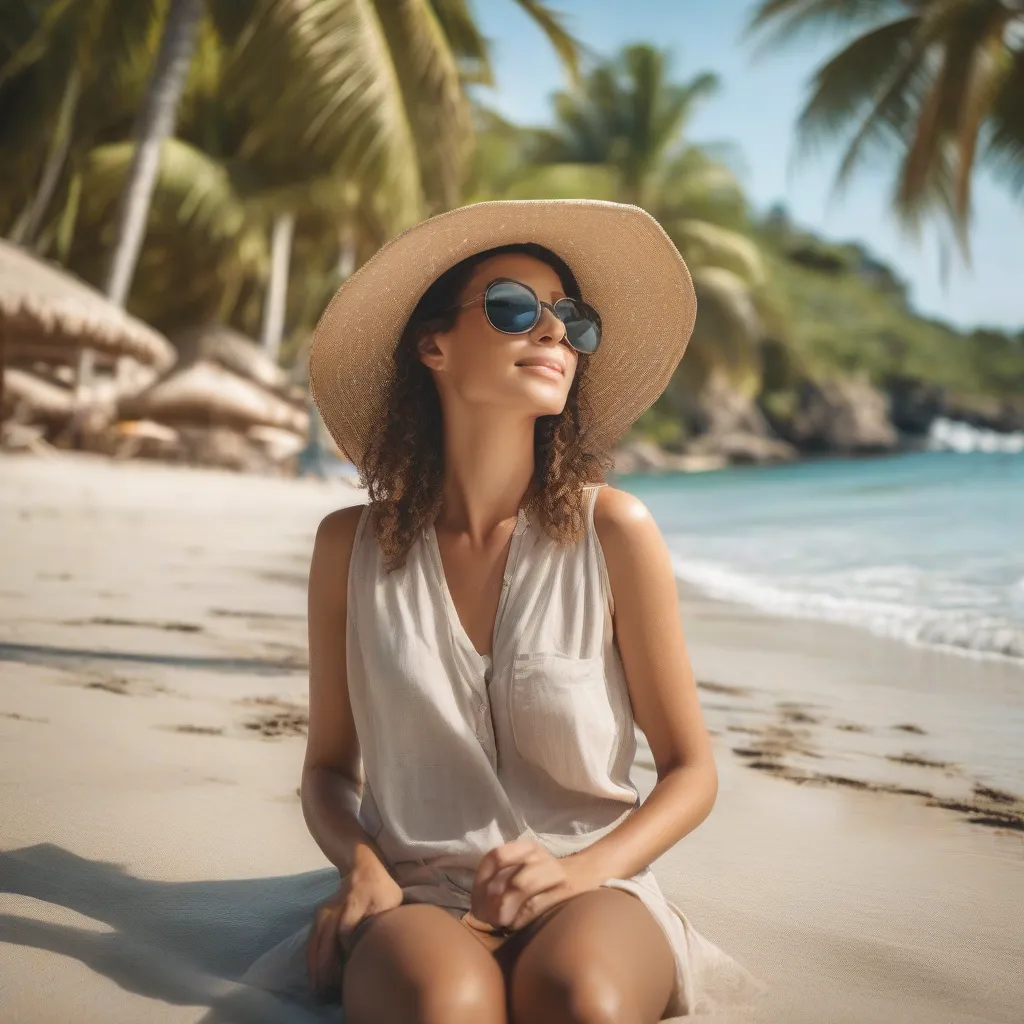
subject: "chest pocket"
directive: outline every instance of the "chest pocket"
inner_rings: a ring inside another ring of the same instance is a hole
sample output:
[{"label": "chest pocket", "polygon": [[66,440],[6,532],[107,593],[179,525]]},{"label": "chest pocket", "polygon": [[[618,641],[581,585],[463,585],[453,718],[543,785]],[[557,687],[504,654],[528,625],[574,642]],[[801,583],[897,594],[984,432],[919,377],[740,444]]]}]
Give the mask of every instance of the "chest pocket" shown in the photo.
[{"label": "chest pocket", "polygon": [[608,692],[602,656],[580,659],[554,653],[521,653],[514,658],[510,688],[509,717],[517,750],[524,759],[543,770],[562,786],[570,790],[601,795],[607,793],[607,780],[620,738],[618,721]]}]

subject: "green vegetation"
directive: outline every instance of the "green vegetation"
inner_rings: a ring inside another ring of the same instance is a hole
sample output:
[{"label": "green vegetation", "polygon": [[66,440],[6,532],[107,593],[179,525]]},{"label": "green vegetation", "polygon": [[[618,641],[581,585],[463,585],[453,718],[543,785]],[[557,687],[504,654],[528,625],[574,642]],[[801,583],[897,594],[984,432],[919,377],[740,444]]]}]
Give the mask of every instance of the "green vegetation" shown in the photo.
[{"label": "green vegetation", "polygon": [[808,100],[798,122],[799,137],[805,148],[827,139],[843,138],[845,147],[837,184],[846,182],[869,153],[880,150],[897,154],[899,164],[893,188],[893,208],[906,226],[916,229],[926,214],[940,213],[954,229],[963,251],[967,253],[972,178],[977,163],[984,163],[1004,179],[1011,192],[1024,197],[1024,13],[1019,2],[993,0],[761,0],[750,21],[751,33],[770,32],[766,42],[777,45],[805,37],[808,32],[845,30],[854,37],[814,73]]},{"label": "green vegetation", "polygon": [[965,393],[989,393],[1007,397],[1024,392],[1024,333],[1015,337],[994,331],[959,332],[948,325],[916,315],[908,305],[905,287],[890,268],[872,258],[860,244],[833,245],[790,225],[778,211],[759,226],[758,235],[770,269],[773,312],[779,331],[762,345],[763,382],[765,392],[786,392],[802,377],[820,379],[838,375],[861,374],[883,389],[895,378],[911,378]]},{"label": "green vegetation", "polygon": [[[1024,337],[980,330],[968,335],[914,314],[898,277],[857,244],[834,244],[793,226],[780,210],[758,219],[749,209],[725,145],[696,145],[686,135],[692,112],[717,92],[716,76],[701,72],[679,79],[668,51],[637,43],[604,60],[585,54],[549,7],[537,0],[514,0],[542,29],[565,67],[568,86],[555,96],[548,123],[514,126],[479,104],[475,88],[494,81],[487,44],[473,20],[470,0],[268,0],[255,6],[220,0],[15,0],[0,7],[0,231],[103,287],[125,242],[120,208],[137,190],[137,139],[157,138],[151,193],[139,199],[144,237],[127,304],[132,311],[168,332],[215,320],[261,338],[267,351],[286,364],[295,357],[337,284],[396,232],[424,217],[466,202],[497,198],[591,197],[640,204],[660,221],[688,261],[701,308],[687,359],[639,428],[667,447],[683,441],[687,409],[715,374],[783,418],[803,381],[858,374],[882,389],[907,378],[972,396],[1011,397],[1024,393]],[[776,27],[781,38],[832,22],[868,29],[820,71],[800,127],[805,141],[859,125],[842,172],[851,173],[866,146],[883,140],[904,154],[895,208],[906,218],[937,206],[965,227],[971,170],[976,157],[1004,170],[1011,188],[1024,188],[1024,16],[995,0],[892,0],[766,0],[755,13],[754,28]],[[154,94],[167,78],[159,54],[175,32],[183,57],[180,92],[163,96],[171,127],[146,135]]]}]

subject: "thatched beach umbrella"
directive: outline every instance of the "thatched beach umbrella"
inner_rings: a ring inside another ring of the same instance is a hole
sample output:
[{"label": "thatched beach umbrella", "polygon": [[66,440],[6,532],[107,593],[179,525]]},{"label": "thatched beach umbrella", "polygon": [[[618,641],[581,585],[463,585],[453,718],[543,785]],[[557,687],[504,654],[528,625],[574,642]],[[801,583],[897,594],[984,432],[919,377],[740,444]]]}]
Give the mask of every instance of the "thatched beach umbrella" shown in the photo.
[{"label": "thatched beach umbrella", "polygon": [[208,324],[187,329],[173,335],[172,340],[179,355],[179,365],[184,366],[203,360],[214,362],[237,374],[287,398],[301,398],[302,392],[293,385],[286,370],[280,367],[262,348],[258,343],[232,328],[219,324]]},{"label": "thatched beach umbrella", "polygon": [[14,413],[31,422],[59,423],[65,421],[73,412],[73,398],[69,389],[43,379],[33,374],[10,366],[4,373],[4,386],[0,399],[3,416]]},{"label": "thatched beach umbrella", "polygon": [[0,345],[3,349],[4,366],[38,362],[75,365],[80,351],[91,348],[95,353],[97,362],[115,363],[118,357],[127,356],[161,373],[170,368],[176,360],[176,351],[163,335],[113,304],[94,288],[63,270],[6,241],[0,240]]},{"label": "thatched beach umbrella", "polygon": [[278,427],[304,436],[308,429],[308,415],[305,410],[214,362],[207,360],[200,360],[174,373],[140,393],[123,399],[118,409],[122,418],[147,418],[161,423],[232,427],[244,431],[255,425]]}]

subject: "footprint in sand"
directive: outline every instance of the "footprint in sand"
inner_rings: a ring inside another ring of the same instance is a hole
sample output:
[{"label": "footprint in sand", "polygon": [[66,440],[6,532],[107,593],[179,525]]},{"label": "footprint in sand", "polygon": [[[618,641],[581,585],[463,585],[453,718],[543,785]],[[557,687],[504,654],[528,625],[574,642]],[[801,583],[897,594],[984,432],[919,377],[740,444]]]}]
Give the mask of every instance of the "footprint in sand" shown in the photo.
[{"label": "footprint in sand", "polygon": [[697,681],[698,688],[706,690],[709,692],[741,697],[750,697],[750,691],[746,688],[738,686],[707,681]]},{"label": "footprint in sand", "polygon": [[798,723],[821,724],[821,719],[802,711],[793,709],[783,709],[782,716],[785,720]]},{"label": "footprint in sand", "polygon": [[265,738],[276,738],[286,736],[306,736],[308,729],[308,715],[304,712],[278,712],[256,717],[244,723],[245,728],[257,732]]},{"label": "footprint in sand", "polygon": [[903,723],[892,726],[891,728],[919,735],[927,735],[926,731],[918,725],[911,723]]},{"label": "footprint in sand", "polygon": [[272,612],[253,610],[246,610],[215,608],[208,610],[212,616],[227,617],[261,620],[275,620],[304,621],[306,616],[302,614]]},{"label": "footprint in sand", "polygon": [[1011,793],[988,786],[977,782],[973,787],[973,791],[976,796],[1002,803],[1013,804],[1024,804],[1024,800]]},{"label": "footprint in sand", "polygon": [[110,677],[108,678],[88,681],[84,684],[85,688],[97,689],[120,695],[131,695],[131,691],[129,690],[130,680],[118,677]]},{"label": "footprint in sand", "polygon": [[181,724],[183,725],[167,726],[160,727],[175,732],[189,734],[200,735],[221,736],[225,733],[223,727],[202,726],[189,724]]},{"label": "footprint in sand", "polygon": [[308,729],[308,710],[300,705],[277,698],[269,697],[251,697],[235,702],[244,706],[266,708],[264,712],[251,717],[243,723],[245,729],[257,732],[265,738],[277,738],[285,736],[306,736]]},{"label": "footprint in sand", "polygon": [[928,767],[949,769],[957,767],[950,762],[930,759],[914,753],[905,753],[901,755],[883,755],[889,760],[894,762],[924,767]]},{"label": "footprint in sand", "polygon": [[49,722],[48,718],[37,717],[14,712],[0,712],[0,717],[16,720],[47,724]]},{"label": "footprint in sand", "polygon": [[79,620],[65,620],[60,624],[71,625],[107,625],[131,627],[152,628],[167,631],[194,633],[202,632],[204,627],[200,624],[170,621],[137,620],[105,616],[97,616]]}]

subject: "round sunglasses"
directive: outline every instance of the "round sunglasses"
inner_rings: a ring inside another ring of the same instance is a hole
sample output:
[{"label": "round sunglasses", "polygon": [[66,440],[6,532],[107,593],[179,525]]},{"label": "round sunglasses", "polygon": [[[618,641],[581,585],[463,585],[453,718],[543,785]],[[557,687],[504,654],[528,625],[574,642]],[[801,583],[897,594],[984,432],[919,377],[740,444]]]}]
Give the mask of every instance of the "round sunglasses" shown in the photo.
[{"label": "round sunglasses", "polygon": [[[601,318],[597,311],[587,303],[568,297],[559,299],[554,303],[543,302],[527,284],[507,278],[498,278],[490,283],[483,294],[485,316],[492,327],[505,334],[518,334],[528,332],[539,322],[544,308],[550,309],[566,327],[566,339],[572,348],[581,354],[593,354],[598,348],[601,338]],[[464,308],[479,299],[478,295],[453,308]]]}]

